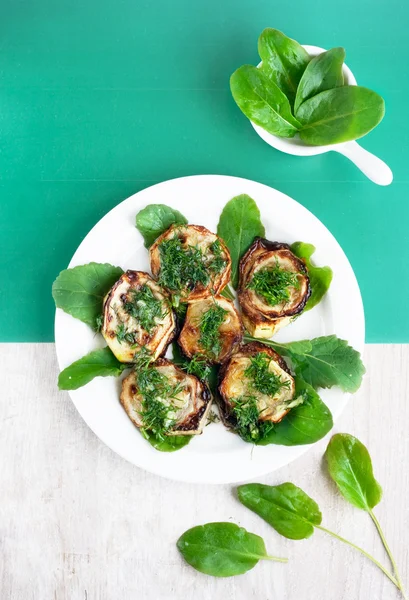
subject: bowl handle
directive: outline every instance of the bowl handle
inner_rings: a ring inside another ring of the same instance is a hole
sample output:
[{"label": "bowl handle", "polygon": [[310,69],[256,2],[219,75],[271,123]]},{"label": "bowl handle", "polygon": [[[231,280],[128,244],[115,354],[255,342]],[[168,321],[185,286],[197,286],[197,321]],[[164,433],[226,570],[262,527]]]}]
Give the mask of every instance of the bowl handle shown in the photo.
[{"label": "bowl handle", "polygon": [[333,150],[338,152],[351,160],[370,180],[379,185],[387,186],[393,181],[393,173],[386,163],[360,146],[357,142],[353,141],[334,147]]}]

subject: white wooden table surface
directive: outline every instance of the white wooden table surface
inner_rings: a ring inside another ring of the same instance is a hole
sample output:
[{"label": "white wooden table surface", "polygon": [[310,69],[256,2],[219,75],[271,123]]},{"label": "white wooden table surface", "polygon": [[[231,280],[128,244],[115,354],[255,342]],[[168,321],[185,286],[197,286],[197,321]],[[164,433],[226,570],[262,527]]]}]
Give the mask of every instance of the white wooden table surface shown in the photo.
[{"label": "white wooden table surface", "polygon": [[[1,425],[0,446],[1,465],[0,484],[0,600],[7,600],[325,600],[393,600],[400,597],[394,587],[375,566],[358,553],[319,531],[308,540],[292,541],[282,538],[265,523],[238,503],[234,496],[234,486],[209,486],[174,483],[144,472],[121,459],[101,443],[82,421],[67,395],[56,390],[57,367],[53,344],[0,345],[0,421]],[[367,445],[373,458],[375,474],[384,489],[384,499],[375,509],[400,567],[402,577],[409,588],[408,555],[409,529],[409,346],[367,346],[365,360],[369,371],[365,382],[334,429],[354,434]],[[242,577],[216,579],[196,572],[182,561],[174,545],[180,534],[198,523],[231,520],[264,537],[269,552],[291,559],[287,565],[264,562]],[[322,459],[327,440],[322,440],[298,461],[259,481],[274,484],[292,480],[318,501],[324,516],[323,524],[362,546],[387,564],[387,559],[369,517],[343,500],[325,474]]]}]

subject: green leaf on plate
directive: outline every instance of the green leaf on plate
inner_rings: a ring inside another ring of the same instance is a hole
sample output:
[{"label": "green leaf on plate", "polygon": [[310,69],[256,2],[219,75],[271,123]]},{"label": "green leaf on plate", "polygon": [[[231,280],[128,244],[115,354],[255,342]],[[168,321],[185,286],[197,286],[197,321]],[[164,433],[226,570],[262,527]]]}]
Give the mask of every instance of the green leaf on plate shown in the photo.
[{"label": "green leaf on plate", "polygon": [[150,431],[144,430],[143,437],[157,450],[163,452],[173,452],[179,450],[188,444],[191,440],[193,436],[189,435],[170,436],[166,436],[165,439],[161,439],[157,438],[154,433]]},{"label": "green leaf on plate", "polygon": [[177,541],[177,547],[188,564],[203,573],[218,577],[227,577],[242,574],[253,568],[261,559],[276,560],[286,563],[286,559],[278,559],[267,555],[263,539],[257,535],[248,532],[234,523],[224,522],[218,522],[194,527],[186,531]]},{"label": "green leaf on plate", "polygon": [[307,267],[310,280],[311,291],[311,295],[304,309],[304,312],[310,310],[319,303],[328,290],[332,281],[333,273],[330,267],[316,267],[311,260],[311,256],[315,251],[315,247],[311,244],[301,242],[297,242],[291,245],[291,250],[298,258],[303,259]]},{"label": "green leaf on plate", "polygon": [[243,254],[246,252],[257,236],[262,237],[265,235],[265,229],[261,221],[259,210],[255,201],[246,194],[241,194],[228,202],[225,206],[220,217],[217,229],[217,233],[225,242],[230,252],[232,261],[232,285],[237,289],[239,277],[239,262]]},{"label": "green leaf on plate", "polygon": [[288,138],[294,136],[302,125],[292,115],[289,101],[285,95],[274,83],[269,80],[262,70],[250,65],[244,65],[233,73],[230,79],[230,86],[233,97],[241,111],[254,123],[274,135]]},{"label": "green leaf on plate", "polygon": [[304,397],[303,403],[290,410],[286,416],[278,423],[274,425],[274,429],[256,444],[258,445],[267,445],[272,444],[290,446],[311,444],[323,438],[333,428],[333,419],[330,411],[313,388],[299,377],[296,377],[296,398],[301,395]]},{"label": "green leaf on plate", "polygon": [[315,525],[320,525],[322,520],[321,512],[316,502],[301,489],[292,483],[288,482],[276,486],[272,486],[254,483],[238,486],[238,496],[241,503],[261,517],[268,523],[280,534],[289,539],[298,540],[308,538],[313,534]]},{"label": "green leaf on plate", "polygon": [[299,83],[304,72],[310,60],[310,56],[302,46],[297,42],[276,29],[266,28],[260,35],[258,43],[258,52],[263,62],[262,67],[263,72],[267,75],[271,82],[277,85],[282,92],[286,95],[291,105],[293,105]]},{"label": "green leaf on plate", "polygon": [[59,375],[58,382],[58,386],[60,390],[74,390],[85,385],[96,377],[119,376],[126,368],[130,368],[130,365],[119,362],[109,348],[105,347],[91,352],[73,363],[63,370]]},{"label": "green leaf on plate", "polygon": [[94,330],[98,330],[100,317],[102,312],[103,302],[104,297],[110,289],[123,273],[122,269],[106,263],[102,264],[92,262],[88,264],[64,270],[60,273],[54,282],[52,288],[52,293],[56,306],[76,318],[91,326]]},{"label": "green leaf on plate", "polygon": [[[271,340],[261,340],[264,344],[273,347],[276,351],[290,359],[296,375],[315,388],[331,388],[338,385],[344,392],[355,393],[361,385],[365,369],[361,359],[360,353],[348,345],[347,341],[341,339],[334,335],[315,338],[311,340],[304,340],[282,344]],[[245,336],[246,341],[261,341],[249,336]]]},{"label": "green leaf on plate", "polygon": [[303,102],[299,107],[297,113],[297,118],[303,126],[299,132],[300,138],[308,144],[315,145],[322,145],[335,144],[361,138],[374,128],[382,120],[385,111],[383,98],[367,88],[356,86],[344,86],[324,91]]},{"label": "green leaf on plate", "polygon": [[326,450],[325,455],[330,476],[335,482],[344,498],[355,506],[368,512],[381,501],[382,494],[382,489],[380,485],[376,480],[373,474],[372,462],[368,450],[358,439],[351,435],[347,434],[336,434],[331,439]]},{"label": "green leaf on plate", "polygon": [[166,205],[160,204],[152,204],[139,211],[136,217],[136,226],[144,239],[144,244],[146,248],[149,248],[157,238],[169,228],[172,224],[187,224],[187,219],[178,211]]},{"label": "green leaf on plate", "polygon": [[294,108],[296,114],[299,107],[304,101],[314,96],[323,91],[339,87],[344,85],[344,79],[342,69],[345,58],[345,48],[337,47],[321,53],[310,61],[303,74],[298,86]]}]

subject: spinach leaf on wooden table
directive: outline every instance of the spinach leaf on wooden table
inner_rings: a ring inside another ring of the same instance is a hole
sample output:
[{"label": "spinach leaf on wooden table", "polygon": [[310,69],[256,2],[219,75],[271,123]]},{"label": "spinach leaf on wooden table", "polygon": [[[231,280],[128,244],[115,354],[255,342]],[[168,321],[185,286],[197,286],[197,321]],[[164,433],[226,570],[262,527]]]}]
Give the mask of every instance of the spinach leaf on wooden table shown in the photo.
[{"label": "spinach leaf on wooden table", "polygon": [[238,497],[241,503],[261,517],[283,536],[290,539],[298,540],[310,537],[314,531],[314,526],[321,524],[322,516],[318,504],[301,489],[292,483],[288,482],[276,486],[272,486],[254,483],[238,486]]},{"label": "spinach leaf on wooden table", "polygon": [[384,115],[384,100],[376,93],[366,88],[357,86],[344,86],[324,91],[303,102],[298,108],[297,118],[303,126],[299,132],[300,138],[307,143],[313,145],[322,145],[335,144],[361,138],[374,128],[382,119]]},{"label": "spinach leaf on wooden table", "polygon": [[95,350],[66,367],[59,375],[58,382],[58,386],[60,390],[74,390],[85,385],[96,377],[119,376],[125,369],[130,368],[130,365],[119,362],[109,348],[104,348]]},{"label": "spinach leaf on wooden table", "polygon": [[259,445],[267,445],[271,444],[289,446],[311,444],[323,438],[333,428],[333,421],[331,412],[314,389],[308,384],[300,378],[296,376],[296,390],[295,397],[302,395],[304,396],[303,403],[291,409],[288,413],[279,423],[275,424],[273,430],[255,444]]},{"label": "spinach leaf on wooden table", "polygon": [[267,554],[263,539],[257,535],[249,532],[233,523],[225,522],[211,523],[191,528],[182,535],[177,542],[177,547],[188,564],[203,573],[218,577],[227,577],[242,574],[251,569],[262,559],[283,562],[287,562],[287,559],[272,557]]},{"label": "spinach leaf on wooden table", "polygon": [[296,41],[286,36],[280,31],[270,28],[266,28],[260,35],[258,43],[258,51],[263,63],[261,68],[271,82],[277,85],[280,90],[286,95],[291,105],[293,105],[300,80],[310,60],[310,57],[306,50]]},{"label": "spinach leaf on wooden table", "polygon": [[297,242],[291,245],[291,250],[298,258],[303,259],[307,267],[310,281],[311,291],[311,295],[305,307],[303,312],[310,310],[319,303],[328,290],[332,281],[333,273],[331,267],[316,267],[311,260],[311,256],[315,251],[315,247],[311,244],[301,242]]},{"label": "spinach leaf on wooden table", "polygon": [[262,70],[250,65],[244,65],[235,71],[230,78],[230,88],[235,101],[243,113],[254,123],[260,126],[273,135],[290,138],[295,135],[301,126],[292,114],[290,105],[286,96],[275,83],[269,80]]},{"label": "spinach leaf on wooden table", "polygon": [[335,88],[344,85],[344,79],[342,69],[345,58],[345,48],[337,47],[322,53],[312,59],[307,66],[298,85],[294,107],[296,115],[299,107],[304,101],[314,96],[323,91]]},{"label": "spinach leaf on wooden table", "polygon": [[143,237],[145,247],[149,248],[159,236],[167,230],[172,224],[179,224],[183,225],[188,223],[187,219],[177,210],[163,204],[150,204],[136,214],[136,227]]},{"label": "spinach leaf on wooden table", "polygon": [[103,264],[92,262],[88,264],[64,270],[60,273],[54,282],[52,288],[52,293],[56,306],[76,318],[91,326],[94,330],[98,330],[99,326],[99,320],[102,312],[103,300],[106,294],[123,273],[122,269],[106,263]]},{"label": "spinach leaf on wooden table", "polygon": [[382,495],[382,489],[380,485],[374,477],[371,458],[367,449],[358,439],[351,435],[347,434],[337,434],[332,437],[325,453],[329,473],[331,477],[335,482],[339,490],[346,500],[358,508],[368,511],[380,502]]},{"label": "spinach leaf on wooden table", "polygon": [[248,249],[257,236],[262,237],[265,235],[265,229],[261,221],[260,212],[255,201],[246,194],[241,194],[228,202],[223,209],[219,221],[217,228],[217,233],[224,241],[229,249],[232,261],[232,286],[237,289],[239,277],[239,263],[242,256]]}]

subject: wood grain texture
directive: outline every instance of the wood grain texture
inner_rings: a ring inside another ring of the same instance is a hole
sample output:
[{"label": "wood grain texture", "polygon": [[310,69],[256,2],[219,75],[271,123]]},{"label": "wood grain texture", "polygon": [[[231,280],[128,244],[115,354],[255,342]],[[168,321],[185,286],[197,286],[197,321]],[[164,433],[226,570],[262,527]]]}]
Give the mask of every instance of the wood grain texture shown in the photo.
[{"label": "wood grain texture", "polygon": [[[1,426],[0,449],[2,464],[0,479],[0,598],[6,600],[183,600],[194,597],[199,600],[372,600],[400,598],[393,586],[371,563],[351,549],[317,531],[311,539],[295,542],[282,538],[235,500],[233,486],[211,486],[174,483],[144,472],[121,459],[101,443],[82,421],[67,395],[56,390],[57,367],[53,344],[0,345],[1,392],[0,417]],[[409,502],[409,479],[406,472],[409,459],[408,425],[409,421],[409,346],[378,345],[366,347],[367,376],[364,385],[336,425],[335,430],[353,433],[367,445],[373,458],[375,474],[384,489],[384,499],[375,510],[400,567],[402,579],[408,584]],[[228,579],[215,579],[195,572],[182,561],[174,544],[181,533],[193,525],[216,520],[232,520],[263,536],[270,553],[291,558],[288,565],[261,563],[246,575]],[[327,443],[323,439],[295,463],[261,479],[265,483],[276,484],[290,480],[303,488],[318,501],[324,516],[323,525],[356,542],[387,564],[387,558],[368,516],[348,504],[337,493],[323,470],[322,455]]]}]

